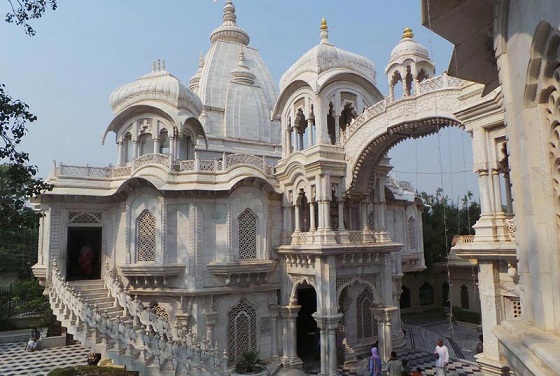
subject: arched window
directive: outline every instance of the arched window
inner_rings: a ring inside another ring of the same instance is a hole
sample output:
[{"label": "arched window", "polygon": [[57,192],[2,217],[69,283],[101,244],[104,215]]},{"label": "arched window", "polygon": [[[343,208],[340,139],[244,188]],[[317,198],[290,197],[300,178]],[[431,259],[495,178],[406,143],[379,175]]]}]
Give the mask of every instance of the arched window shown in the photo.
[{"label": "arched window", "polygon": [[356,301],[357,305],[357,335],[358,339],[370,338],[377,334],[377,328],[375,324],[375,320],[373,318],[373,314],[370,309],[373,303],[373,295],[371,291],[367,286],[358,297]]},{"label": "arched window", "polygon": [[238,216],[238,228],[239,250],[239,259],[244,260],[257,259],[257,223],[258,221],[256,216],[250,209],[246,209]]},{"label": "arched window", "polygon": [[169,154],[170,152],[170,141],[169,139],[167,130],[163,129],[160,133],[159,138],[159,153],[162,154]]},{"label": "arched window", "polygon": [[238,361],[244,353],[251,351],[257,352],[257,328],[256,324],[257,320],[256,309],[245,299],[241,299],[237,305],[230,309],[228,313],[227,330],[227,343],[229,359],[232,363]]},{"label": "arched window", "polygon": [[469,309],[469,298],[468,289],[466,285],[462,285],[461,288],[461,308],[465,309]]},{"label": "arched window", "polygon": [[411,300],[410,289],[408,288],[404,285],[402,285],[402,292],[400,298],[400,308],[410,308],[411,306]]},{"label": "arched window", "polygon": [[375,216],[374,211],[370,211],[368,215],[368,226],[371,232],[372,230],[372,233],[375,229]]},{"label": "arched window", "polygon": [[143,134],[139,137],[138,142],[139,140],[139,156],[151,153],[153,153],[154,148],[153,143],[152,135],[148,133],[149,134]]},{"label": "arched window", "polygon": [[151,261],[155,261],[156,239],[155,222],[155,218],[149,211],[145,211],[138,217],[137,230],[137,262]]},{"label": "arched window", "polygon": [[414,218],[410,217],[408,220],[408,239],[409,249],[414,250],[416,249],[416,222]]},{"label": "arched window", "polygon": [[419,297],[420,305],[428,305],[433,304],[433,289],[431,285],[426,282],[424,282],[424,284],[420,287],[419,292]]}]

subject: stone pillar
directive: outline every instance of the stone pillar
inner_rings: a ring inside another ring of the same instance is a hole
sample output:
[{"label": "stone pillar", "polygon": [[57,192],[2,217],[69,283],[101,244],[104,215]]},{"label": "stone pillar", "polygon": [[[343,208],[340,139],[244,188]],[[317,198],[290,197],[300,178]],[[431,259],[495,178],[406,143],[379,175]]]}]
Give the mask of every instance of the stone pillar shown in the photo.
[{"label": "stone pillar", "polygon": [[506,196],[506,215],[510,215],[509,216],[513,215],[513,204],[511,188],[511,183],[509,175],[509,172],[504,172],[504,189]]},{"label": "stone pillar", "polygon": [[270,305],[269,307],[271,322],[271,353],[270,355],[272,359],[276,359],[279,357],[278,350],[278,327],[279,305]]},{"label": "stone pillar", "polygon": [[284,367],[297,368],[301,368],[302,362],[297,355],[297,336],[296,319],[301,306],[297,305],[289,305],[281,307],[281,313],[283,320],[283,353],[281,359],[282,364]]},{"label": "stone pillar", "polygon": [[494,212],[496,215],[499,214],[503,214],[502,204],[501,189],[500,181],[499,177],[500,171],[496,169],[492,169],[492,182],[494,197]]},{"label": "stone pillar", "polygon": [[124,155],[124,150],[123,143],[122,141],[118,141],[117,144],[118,149],[118,153],[117,166],[122,166],[126,163],[124,162],[126,158]]},{"label": "stone pillar", "polygon": [[372,307],[371,310],[373,312],[374,316],[378,323],[378,328],[379,356],[381,357],[382,361],[386,362],[390,357],[391,352],[393,347],[392,343],[391,326],[391,320],[394,314],[398,311],[398,307]]},{"label": "stone pillar", "polygon": [[290,203],[285,201],[283,209],[283,226],[282,230],[283,244],[288,244],[291,235],[293,230],[292,225],[292,207]]},{"label": "stone pillar", "polygon": [[309,202],[310,218],[310,231],[314,231],[316,230],[315,211],[315,201],[311,201]]},{"label": "stone pillar", "polygon": [[291,154],[292,150],[292,128],[290,124],[287,124],[286,131],[284,139],[284,146],[283,150],[284,158],[288,157]]},{"label": "stone pillar", "polygon": [[481,304],[482,325],[484,340],[484,352],[476,356],[477,361],[481,366],[485,375],[501,375],[500,370],[502,366],[499,361],[500,357],[498,340],[491,331],[501,323],[501,297],[499,293],[500,286],[499,267],[498,261],[478,259],[479,266],[478,281],[479,293]]},{"label": "stone pillar", "polygon": [[339,197],[338,200],[338,219],[339,217],[338,229],[339,231],[343,231],[345,230],[344,223],[344,202],[343,198]]},{"label": "stone pillar", "polygon": [[480,170],[476,172],[478,172],[479,178],[478,177],[479,183],[480,199],[481,211],[481,215],[493,213],[494,208],[492,204],[490,189],[490,185],[489,176],[488,170]]},{"label": "stone pillar", "polygon": [[175,137],[174,132],[169,136],[170,151],[168,152],[175,158],[179,157],[178,156],[178,137]]},{"label": "stone pillar", "polygon": [[340,117],[339,115],[335,115],[334,117],[335,139],[335,144],[337,145],[341,145],[341,136],[340,121]]},{"label": "stone pillar", "polygon": [[336,336],[339,322],[343,316],[341,313],[332,315],[321,315],[315,312],[313,315],[320,330],[321,360],[321,375],[337,376],[337,349]]},{"label": "stone pillar", "polygon": [[206,325],[206,338],[212,346],[215,342],[214,333],[214,329],[218,316],[218,312],[216,311],[211,311],[207,312],[204,312],[203,315],[205,317]]},{"label": "stone pillar", "polygon": [[[391,240],[389,234],[386,229],[385,214],[386,207],[385,190],[385,180],[386,174],[381,173],[377,175],[376,185],[377,189],[378,218],[376,218],[376,223],[378,223],[379,232],[377,234],[377,242],[390,242]],[[367,214],[366,216],[366,223],[367,221]]]},{"label": "stone pillar", "polygon": [[160,141],[159,136],[154,138],[153,139],[153,153],[160,153],[160,149],[159,151],[160,145]]},{"label": "stone pillar", "polygon": [[133,158],[138,158],[139,154],[139,149],[138,145],[139,143],[137,139],[132,141],[133,149]]},{"label": "stone pillar", "polygon": [[313,135],[314,119],[315,118],[311,117],[307,120],[307,129],[308,143],[308,147],[314,146],[313,145]]}]

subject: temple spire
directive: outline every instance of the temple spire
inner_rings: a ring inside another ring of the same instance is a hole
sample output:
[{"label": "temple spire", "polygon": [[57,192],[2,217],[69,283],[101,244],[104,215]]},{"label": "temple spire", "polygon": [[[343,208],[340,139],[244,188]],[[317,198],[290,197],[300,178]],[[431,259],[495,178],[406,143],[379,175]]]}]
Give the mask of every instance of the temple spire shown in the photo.
[{"label": "temple spire", "polygon": [[226,41],[239,43],[244,45],[248,45],[250,39],[247,33],[241,28],[237,26],[236,20],[235,7],[231,0],[227,0],[225,5],[223,9],[223,21],[222,25],[213,31],[210,38],[212,43],[214,43],[221,40]]},{"label": "temple spire", "polygon": [[323,17],[321,22],[320,31],[321,40],[321,44],[329,44],[328,37],[328,26],[325,17]]}]

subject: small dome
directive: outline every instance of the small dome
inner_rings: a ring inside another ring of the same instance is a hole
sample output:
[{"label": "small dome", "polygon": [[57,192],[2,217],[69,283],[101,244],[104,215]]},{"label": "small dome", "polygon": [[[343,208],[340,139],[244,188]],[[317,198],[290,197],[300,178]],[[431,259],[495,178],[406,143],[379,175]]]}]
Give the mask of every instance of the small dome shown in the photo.
[{"label": "small dome", "polygon": [[202,109],[202,104],[199,98],[176,78],[165,69],[165,61],[156,60],[153,64],[151,72],[139,78],[133,82],[122,86],[114,90],[110,97],[110,102],[114,112],[116,113],[128,106],[144,100],[159,100],[167,102],[172,105],[178,107],[186,107],[198,115]]},{"label": "small dome", "polygon": [[280,82],[280,89],[281,91],[299,76],[308,72],[320,75],[322,72],[333,69],[338,69],[351,71],[374,83],[375,79],[375,70],[372,61],[363,56],[356,54],[334,46],[328,40],[328,27],[325,19],[323,18],[320,29],[321,39],[321,43],[307,52],[290,67],[282,76]]},{"label": "small dome", "polygon": [[234,81],[240,83],[253,84],[256,77],[245,64],[245,56],[243,50],[240,50],[238,57],[238,63],[236,67],[230,72],[234,77]]},{"label": "small dome", "polygon": [[199,87],[199,83],[201,78],[204,65],[204,57],[200,53],[199,60],[198,69],[196,73],[191,78],[189,82],[189,88],[191,91],[196,92]]},{"label": "small dome", "polygon": [[413,39],[414,35],[409,27],[404,29],[402,38],[400,42],[392,51],[390,57],[390,61],[396,60],[402,57],[411,57],[411,56],[429,59],[428,50],[424,46],[417,42]]},{"label": "small dome", "polygon": [[246,31],[241,28],[237,26],[236,21],[235,8],[231,0],[228,0],[224,8],[223,20],[223,24],[212,32],[210,39],[212,43],[214,43],[219,40],[228,41],[239,43],[244,45],[248,45],[250,40],[249,36]]}]

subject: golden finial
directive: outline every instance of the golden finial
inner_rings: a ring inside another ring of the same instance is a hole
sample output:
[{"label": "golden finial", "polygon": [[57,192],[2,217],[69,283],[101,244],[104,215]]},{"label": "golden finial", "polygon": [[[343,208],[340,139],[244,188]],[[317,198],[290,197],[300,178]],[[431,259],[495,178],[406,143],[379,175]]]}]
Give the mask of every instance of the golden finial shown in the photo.
[{"label": "golden finial", "polygon": [[402,39],[412,39],[414,36],[413,32],[411,31],[413,30],[408,27],[406,27],[403,32]]},{"label": "golden finial", "polygon": [[327,22],[325,18],[326,17],[323,17],[321,22],[321,26],[320,29],[323,30],[328,30]]}]

